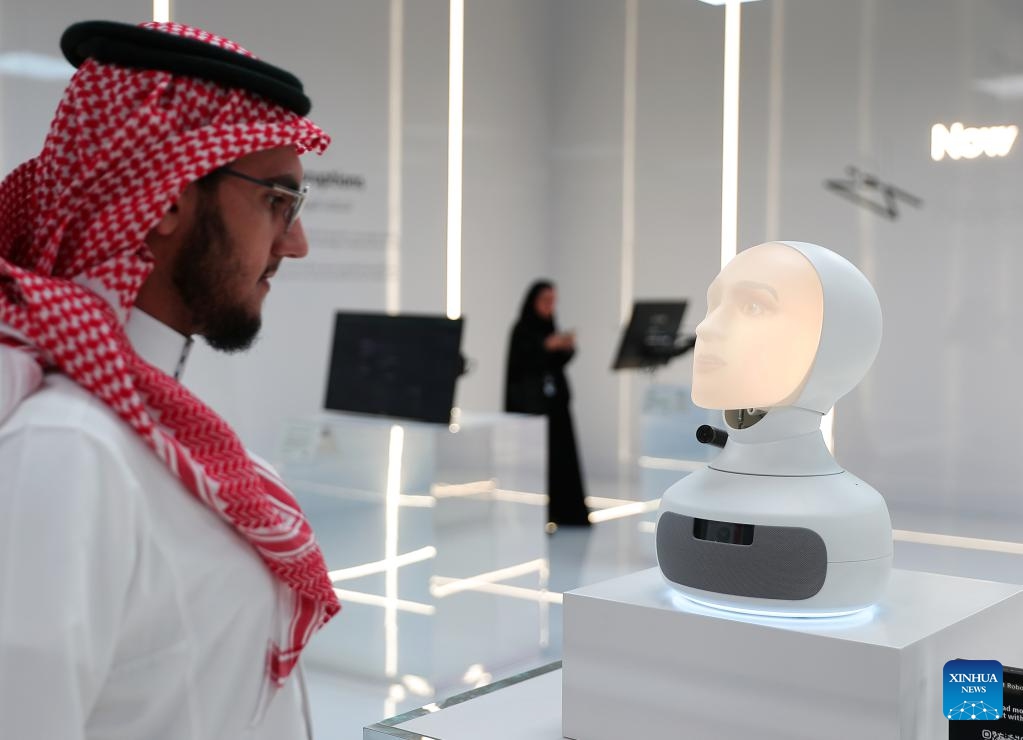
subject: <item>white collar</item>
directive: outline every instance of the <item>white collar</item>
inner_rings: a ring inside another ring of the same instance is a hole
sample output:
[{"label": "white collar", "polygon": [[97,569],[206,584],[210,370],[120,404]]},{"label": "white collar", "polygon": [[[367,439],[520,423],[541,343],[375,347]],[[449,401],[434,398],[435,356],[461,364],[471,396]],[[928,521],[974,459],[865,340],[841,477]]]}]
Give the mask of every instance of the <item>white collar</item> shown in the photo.
[{"label": "white collar", "polygon": [[135,306],[129,315],[126,329],[128,337],[137,354],[145,361],[176,379],[180,380],[194,339],[182,335]]}]

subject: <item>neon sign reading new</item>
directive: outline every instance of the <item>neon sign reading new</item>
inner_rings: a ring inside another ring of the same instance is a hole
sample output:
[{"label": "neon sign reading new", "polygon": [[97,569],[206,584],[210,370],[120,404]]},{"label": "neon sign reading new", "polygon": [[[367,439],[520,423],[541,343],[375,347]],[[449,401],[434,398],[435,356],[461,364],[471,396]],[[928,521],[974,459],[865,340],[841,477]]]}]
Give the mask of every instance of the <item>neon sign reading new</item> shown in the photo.
[{"label": "neon sign reading new", "polygon": [[989,157],[1004,157],[1011,151],[1019,132],[1019,127],[1015,125],[1006,125],[983,127],[966,127],[959,121],[948,127],[942,124],[935,124],[931,130],[931,156],[934,161],[940,161],[947,155],[951,160],[974,159],[984,154]]}]

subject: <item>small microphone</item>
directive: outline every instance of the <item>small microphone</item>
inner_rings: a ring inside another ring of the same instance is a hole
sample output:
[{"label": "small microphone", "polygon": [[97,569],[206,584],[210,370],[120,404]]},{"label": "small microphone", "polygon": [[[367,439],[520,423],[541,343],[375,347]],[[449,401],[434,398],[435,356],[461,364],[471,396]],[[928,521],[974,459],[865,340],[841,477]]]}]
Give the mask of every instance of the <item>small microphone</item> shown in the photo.
[{"label": "small microphone", "polygon": [[712,445],[721,448],[725,447],[728,437],[728,433],[721,429],[716,428],[710,425],[704,424],[699,427],[696,431],[696,438],[700,443]]}]

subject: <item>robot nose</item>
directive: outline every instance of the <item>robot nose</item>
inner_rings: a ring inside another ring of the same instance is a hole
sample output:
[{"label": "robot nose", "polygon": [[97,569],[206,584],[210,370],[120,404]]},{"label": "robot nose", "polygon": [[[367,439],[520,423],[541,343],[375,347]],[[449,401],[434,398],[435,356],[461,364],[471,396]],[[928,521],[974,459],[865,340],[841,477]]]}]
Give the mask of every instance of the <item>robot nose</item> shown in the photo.
[{"label": "robot nose", "polygon": [[723,335],[721,324],[720,310],[716,309],[709,312],[703,320],[696,326],[695,331],[697,338],[703,341],[711,340],[719,338]]}]

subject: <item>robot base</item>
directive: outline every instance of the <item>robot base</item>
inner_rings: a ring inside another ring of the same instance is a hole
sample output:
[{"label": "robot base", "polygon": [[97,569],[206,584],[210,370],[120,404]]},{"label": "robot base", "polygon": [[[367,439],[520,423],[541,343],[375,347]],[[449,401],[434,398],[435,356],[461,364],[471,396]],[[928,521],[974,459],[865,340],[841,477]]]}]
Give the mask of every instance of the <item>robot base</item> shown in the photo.
[{"label": "robot base", "polygon": [[830,616],[862,610],[882,598],[891,571],[892,547],[890,518],[884,500],[874,489],[848,472],[813,476],[750,476],[707,468],[687,476],[670,488],[662,499],[656,538],[658,563],[666,581],[694,601],[736,611],[783,616]]}]

